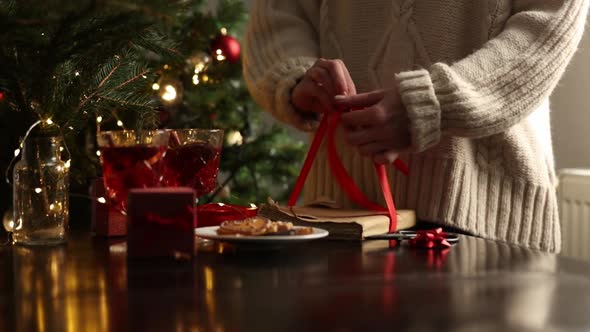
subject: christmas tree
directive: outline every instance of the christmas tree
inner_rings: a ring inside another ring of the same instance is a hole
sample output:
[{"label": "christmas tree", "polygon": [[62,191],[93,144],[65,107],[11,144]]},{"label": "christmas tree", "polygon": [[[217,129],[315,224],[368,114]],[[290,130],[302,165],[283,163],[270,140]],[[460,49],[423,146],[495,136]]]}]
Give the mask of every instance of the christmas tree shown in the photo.
[{"label": "christmas tree", "polygon": [[[18,152],[19,140],[34,123],[38,122],[37,134],[49,133],[64,135],[71,154],[72,187],[85,194],[89,179],[100,176],[101,171],[95,137],[98,125],[102,129],[187,128],[220,128],[226,132],[220,167],[220,186],[203,201],[219,201],[243,203],[264,201],[268,196],[284,200],[298,171],[303,152],[303,143],[293,139],[283,129],[264,120],[262,111],[253,103],[242,80],[239,37],[247,13],[241,1],[219,1],[216,12],[204,12],[204,1],[77,1],[52,0],[30,2],[0,1],[0,114],[2,150],[0,169],[10,174],[10,160]],[[1,187],[1,211],[7,209],[10,186]]]}]

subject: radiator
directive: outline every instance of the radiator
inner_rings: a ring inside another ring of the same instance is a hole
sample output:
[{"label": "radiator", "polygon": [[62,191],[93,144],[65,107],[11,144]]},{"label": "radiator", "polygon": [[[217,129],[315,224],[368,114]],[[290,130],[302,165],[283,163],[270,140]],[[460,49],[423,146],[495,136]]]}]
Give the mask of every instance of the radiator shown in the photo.
[{"label": "radiator", "polygon": [[558,191],[559,207],[562,230],[562,255],[574,258],[590,261],[590,169],[562,169],[559,173],[559,182]]}]

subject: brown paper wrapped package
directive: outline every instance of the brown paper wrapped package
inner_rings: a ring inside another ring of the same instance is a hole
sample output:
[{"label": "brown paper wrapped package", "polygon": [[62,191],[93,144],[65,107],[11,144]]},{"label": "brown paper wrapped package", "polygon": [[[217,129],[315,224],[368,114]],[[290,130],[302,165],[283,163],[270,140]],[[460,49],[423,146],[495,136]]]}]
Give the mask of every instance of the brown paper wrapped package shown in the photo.
[{"label": "brown paper wrapped package", "polygon": [[[365,237],[380,234],[387,233],[389,229],[389,219],[385,212],[381,213],[372,211],[362,210],[341,209],[330,203],[321,202],[307,206],[297,207],[292,207],[282,206],[269,199],[269,203],[260,207],[259,214],[270,219],[275,220],[288,221],[297,226],[316,227],[328,230],[330,234],[327,238],[337,240],[361,240]],[[416,218],[415,211],[411,210],[397,210],[398,217],[397,230],[406,229],[412,227],[416,224]]]}]

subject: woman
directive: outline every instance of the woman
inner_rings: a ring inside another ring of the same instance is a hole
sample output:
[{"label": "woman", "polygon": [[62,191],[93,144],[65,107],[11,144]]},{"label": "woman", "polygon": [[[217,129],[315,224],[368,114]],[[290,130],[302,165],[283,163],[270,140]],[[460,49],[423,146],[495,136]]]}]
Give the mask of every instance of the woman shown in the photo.
[{"label": "woman", "polygon": [[[584,29],[589,0],[353,0],[349,1],[329,0],[259,0],[253,9],[244,51],[244,74],[251,93],[258,102],[278,119],[305,131],[314,131],[323,112],[354,108],[362,110],[342,114],[343,125],[336,138],[342,161],[359,187],[370,199],[383,202],[372,162],[390,163],[399,157],[411,167],[409,178],[393,170],[391,178],[397,208],[416,209],[418,219],[453,227],[480,236],[553,252],[560,250],[560,231],[555,190],[556,181],[550,135],[548,98],[575,51]],[[322,150],[315,163],[305,188],[305,202],[330,199],[345,207],[352,204],[332,178]]]}]

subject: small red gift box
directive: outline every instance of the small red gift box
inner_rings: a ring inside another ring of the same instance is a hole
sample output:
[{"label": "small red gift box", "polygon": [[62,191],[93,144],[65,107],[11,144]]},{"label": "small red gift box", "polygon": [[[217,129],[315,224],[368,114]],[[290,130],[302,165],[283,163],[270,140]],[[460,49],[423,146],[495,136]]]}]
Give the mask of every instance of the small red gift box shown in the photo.
[{"label": "small red gift box", "polygon": [[179,256],[193,255],[194,249],[194,229],[196,225],[195,200],[195,191],[190,188],[179,187],[177,188],[147,188],[130,190],[128,197],[128,222],[127,251],[128,257]]},{"label": "small red gift box", "polygon": [[90,196],[93,198],[91,206],[91,230],[95,235],[111,237],[112,236],[125,236],[127,233],[126,217],[110,205],[106,199],[106,193],[104,185],[103,178],[98,178],[93,180],[90,189]]}]

